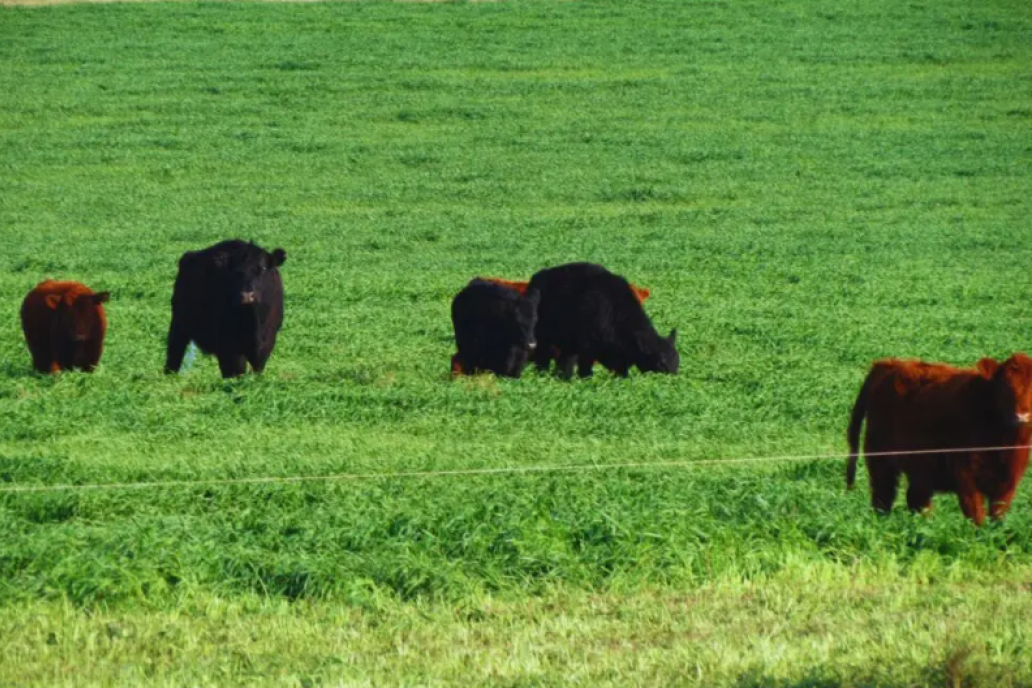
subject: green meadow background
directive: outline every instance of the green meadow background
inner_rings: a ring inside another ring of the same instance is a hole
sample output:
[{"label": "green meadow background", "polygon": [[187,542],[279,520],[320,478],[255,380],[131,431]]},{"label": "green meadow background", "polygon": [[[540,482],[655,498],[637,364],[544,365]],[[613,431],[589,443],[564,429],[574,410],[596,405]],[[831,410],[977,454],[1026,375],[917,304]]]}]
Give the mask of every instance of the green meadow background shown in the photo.
[{"label": "green meadow background", "polygon": [[[1019,686],[1032,684],[1032,495],[1024,484],[1006,521],[978,530],[962,518],[953,496],[939,496],[933,516],[871,513],[863,471],[857,491],[844,491],[845,423],[865,369],[878,356],[912,356],[961,364],[1029,349],[1032,289],[1032,13],[1023,1],[595,1],[584,2],[259,4],[159,3],[0,9],[0,685],[368,685]],[[540,268],[578,259],[598,262],[653,292],[645,307],[662,334],[677,326],[681,374],[564,382],[530,370],[521,380],[449,379],[451,297],[474,275],[526,279]],[[179,377],[161,374],[177,257],[229,237],[285,249],[286,324],[265,375],[223,382],[214,361],[201,356]],[[35,375],[17,321],[23,294],[49,276],[112,291],[105,356],[96,374]],[[585,470],[413,478],[226,484],[227,479],[589,465]],[[26,492],[11,488],[184,480],[192,485]],[[821,460],[719,465],[713,459],[824,454]],[[704,461],[696,466],[605,469],[606,464]]]}]

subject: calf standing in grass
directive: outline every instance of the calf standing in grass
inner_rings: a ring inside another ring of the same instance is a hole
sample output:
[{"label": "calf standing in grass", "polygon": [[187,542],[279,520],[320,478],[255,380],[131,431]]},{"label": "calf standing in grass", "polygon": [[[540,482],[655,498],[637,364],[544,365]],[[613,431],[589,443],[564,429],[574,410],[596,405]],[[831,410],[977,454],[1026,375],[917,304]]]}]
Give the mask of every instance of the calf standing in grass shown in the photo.
[{"label": "calf standing in grass", "polygon": [[[854,485],[861,427],[866,417],[865,458],[871,484],[872,504],[877,511],[889,512],[895,500],[899,475],[904,472],[908,479],[907,502],[911,511],[930,509],[933,492],[957,492],[963,513],[980,526],[985,520],[983,496],[988,497],[990,518],[999,519],[1006,513],[1019,482],[1028,465],[1032,415],[1032,359],[1019,352],[1002,363],[988,358],[980,360],[975,369],[958,369],[945,365],[894,359],[878,361],[871,368],[856,399],[847,435],[850,449],[846,475],[847,489]],[[956,448],[956,451],[923,454],[906,452]],[[890,456],[869,456],[879,452],[901,452]],[[987,451],[984,447],[1024,447]]]},{"label": "calf standing in grass", "polygon": [[109,298],[109,292],[96,293],[79,282],[48,280],[41,283],[28,293],[23,302],[21,310],[22,327],[32,358],[34,368],[39,372],[50,373],[77,368],[91,373],[101,358],[107,322],[103,305]]},{"label": "calf standing in grass", "polygon": [[516,290],[477,277],[457,294],[452,303],[452,319],[458,352],[452,357],[452,374],[473,374],[479,372],[492,372],[496,375],[519,378],[535,346],[534,331],[536,321],[537,297],[523,297]]},{"label": "calf standing in grass", "polygon": [[536,333],[538,345],[534,360],[538,368],[547,369],[553,357],[557,359],[561,376],[569,380],[575,363],[581,377],[590,377],[595,360],[619,376],[626,376],[633,365],[643,372],[678,373],[679,357],[675,347],[676,329],[666,339],[657,333],[642,306],[638,295],[626,279],[610,272],[601,266],[587,263],[573,263],[539,271],[532,277],[527,290],[528,296],[538,296],[540,300]]},{"label": "calf standing in grass", "polygon": [[231,239],[199,251],[186,253],[181,257],[172,299],[172,317],[167,343],[166,372],[179,372],[188,343],[192,340],[202,352],[216,355],[223,378],[243,375],[249,362],[255,372],[262,372],[273,349],[283,320],[283,287],[278,268],[286,259],[285,251],[279,247],[270,253],[252,243]]}]

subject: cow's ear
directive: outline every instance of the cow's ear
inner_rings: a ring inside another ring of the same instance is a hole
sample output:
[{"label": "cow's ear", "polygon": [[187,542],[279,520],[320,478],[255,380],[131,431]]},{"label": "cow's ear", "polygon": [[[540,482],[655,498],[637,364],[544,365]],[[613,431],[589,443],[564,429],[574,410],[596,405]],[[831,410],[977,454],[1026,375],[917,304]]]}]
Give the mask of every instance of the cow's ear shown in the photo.
[{"label": "cow's ear", "polygon": [[277,267],[281,265],[285,262],[286,258],[286,252],[281,248],[275,248],[271,254],[273,267]]},{"label": "cow's ear", "polygon": [[642,300],[648,299],[650,296],[650,290],[647,288],[638,288],[638,292]]},{"label": "cow's ear", "polygon": [[53,310],[56,310],[60,304],[62,299],[62,294],[56,294],[52,293],[45,296],[45,301],[48,307]]},{"label": "cow's ear", "polygon": [[676,344],[677,333],[677,329],[675,327],[671,332],[667,339],[667,340],[672,347]]},{"label": "cow's ear", "polygon": [[979,360],[976,365],[977,370],[986,377],[992,377],[1000,367],[1000,363],[993,359],[987,357]]},{"label": "cow's ear", "polygon": [[106,291],[95,293],[91,296],[93,303],[97,305],[108,302],[110,296],[110,292]]}]

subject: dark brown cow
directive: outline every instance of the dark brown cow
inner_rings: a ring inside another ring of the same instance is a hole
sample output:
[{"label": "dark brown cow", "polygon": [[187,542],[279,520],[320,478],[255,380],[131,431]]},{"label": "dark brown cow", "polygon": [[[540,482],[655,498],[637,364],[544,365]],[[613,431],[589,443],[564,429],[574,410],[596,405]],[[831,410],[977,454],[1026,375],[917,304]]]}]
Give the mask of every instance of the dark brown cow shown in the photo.
[{"label": "dark brown cow", "polygon": [[[529,281],[516,281],[499,278],[478,278],[498,284],[507,287],[516,291],[521,295],[525,295],[529,285]],[[631,284],[631,288],[639,302],[642,303],[650,296],[650,289]]]},{"label": "dark brown cow", "polygon": [[[914,511],[930,509],[933,492],[957,492],[963,513],[981,526],[986,513],[982,495],[989,499],[991,519],[1003,518],[1029,462],[1029,444],[1032,428],[1032,359],[1021,352],[1001,363],[985,357],[972,370],[913,360],[888,359],[875,362],[864,382],[855,403],[847,434],[850,450],[846,474],[847,489],[854,485],[861,426],[866,418],[865,459],[871,484],[872,504],[877,511],[889,512],[895,500],[899,475],[904,472],[908,478],[907,505]],[[958,451],[924,453],[920,451],[954,449]],[[1022,447],[988,451],[985,447]],[[882,452],[901,452],[890,456],[870,455]]]},{"label": "dark brown cow", "polygon": [[26,295],[21,308],[21,319],[23,330],[36,370],[45,373],[52,373],[75,368],[91,373],[100,360],[107,323],[102,304],[108,300],[109,292],[95,293],[83,284],[77,282],[48,280],[39,284]]}]

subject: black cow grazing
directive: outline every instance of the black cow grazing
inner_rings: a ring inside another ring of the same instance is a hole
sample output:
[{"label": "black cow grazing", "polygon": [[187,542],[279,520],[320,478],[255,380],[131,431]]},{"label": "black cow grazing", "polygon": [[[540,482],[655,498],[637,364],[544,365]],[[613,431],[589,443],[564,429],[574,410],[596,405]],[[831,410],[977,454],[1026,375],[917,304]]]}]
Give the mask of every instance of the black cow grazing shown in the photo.
[{"label": "black cow grazing", "polygon": [[580,377],[590,377],[595,360],[619,376],[626,376],[633,365],[643,372],[678,373],[679,357],[675,347],[676,329],[666,339],[657,333],[628,281],[598,265],[587,263],[572,263],[539,271],[532,277],[527,290],[528,297],[540,293],[536,334],[538,346],[533,360],[540,369],[547,369],[555,357],[562,377],[569,380],[575,363]]},{"label": "black cow grazing", "polygon": [[537,297],[523,297],[516,290],[476,277],[457,294],[452,303],[452,319],[458,352],[452,359],[452,374],[473,374],[479,372],[492,372],[496,375],[519,378],[535,346],[534,334],[538,301]]},{"label": "black cow grazing", "polygon": [[269,253],[253,243],[246,243],[240,240],[227,240],[203,250],[185,253],[180,260],[172,298],[172,317],[167,344],[166,372],[179,372],[188,343],[192,340],[202,352],[216,355],[223,378],[243,375],[249,362],[255,372],[262,372],[273,349],[283,318],[283,288],[278,268],[286,259],[285,250],[278,248]]}]

